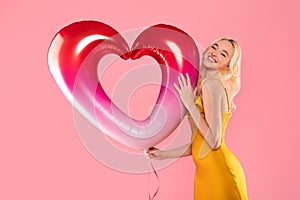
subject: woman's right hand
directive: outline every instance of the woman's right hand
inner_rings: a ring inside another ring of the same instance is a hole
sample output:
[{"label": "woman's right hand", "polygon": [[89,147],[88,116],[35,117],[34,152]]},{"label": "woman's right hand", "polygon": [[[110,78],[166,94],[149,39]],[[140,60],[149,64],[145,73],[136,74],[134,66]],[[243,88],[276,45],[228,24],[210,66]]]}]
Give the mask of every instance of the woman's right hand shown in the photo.
[{"label": "woman's right hand", "polygon": [[164,156],[164,151],[161,150],[157,148],[153,147],[149,148],[146,152],[145,150],[145,154],[148,159],[152,159],[161,160],[166,159],[165,154]]}]

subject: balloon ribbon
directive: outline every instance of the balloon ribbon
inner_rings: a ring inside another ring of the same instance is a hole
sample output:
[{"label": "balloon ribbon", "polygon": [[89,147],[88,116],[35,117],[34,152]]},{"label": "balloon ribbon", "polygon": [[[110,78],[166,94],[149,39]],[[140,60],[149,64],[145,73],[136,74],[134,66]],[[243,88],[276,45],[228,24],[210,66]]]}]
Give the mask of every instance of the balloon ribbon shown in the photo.
[{"label": "balloon ribbon", "polygon": [[[157,194],[159,190],[159,178],[157,173],[155,169],[151,160],[150,158],[149,161],[150,165],[152,169],[152,170],[156,177],[158,182],[157,188],[155,192],[151,198],[149,186],[148,189],[148,192],[149,200],[154,200],[154,198]],[[149,171],[148,174],[148,185],[149,185],[150,173]]]}]

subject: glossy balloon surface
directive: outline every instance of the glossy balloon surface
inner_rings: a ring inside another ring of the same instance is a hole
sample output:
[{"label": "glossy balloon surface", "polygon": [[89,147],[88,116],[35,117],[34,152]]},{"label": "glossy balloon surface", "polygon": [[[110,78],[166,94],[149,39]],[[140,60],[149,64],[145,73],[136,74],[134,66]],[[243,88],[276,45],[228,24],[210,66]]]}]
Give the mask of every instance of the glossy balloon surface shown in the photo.
[{"label": "glossy balloon surface", "polygon": [[[185,110],[173,85],[177,80],[179,73],[189,73],[191,80],[192,86],[195,87],[197,82],[199,61],[199,51],[193,39],[183,31],[173,26],[162,24],[155,25],[148,28],[138,35],[130,49],[126,40],[114,29],[108,25],[100,22],[92,21],[81,21],[69,25],[60,30],[55,36],[50,46],[48,54],[48,60],[50,71],[59,87],[67,98],[73,105],[79,111],[92,123],[104,133],[121,143],[130,147],[140,149],[144,149],[154,146],[166,138],[180,123],[185,114]],[[162,73],[162,78],[161,87],[155,107],[147,119],[140,121],[133,119],[118,108],[107,95],[101,85],[97,73],[98,62],[107,54],[113,54],[117,55],[122,59],[138,59],[144,56],[150,56],[155,59],[160,66]]]}]

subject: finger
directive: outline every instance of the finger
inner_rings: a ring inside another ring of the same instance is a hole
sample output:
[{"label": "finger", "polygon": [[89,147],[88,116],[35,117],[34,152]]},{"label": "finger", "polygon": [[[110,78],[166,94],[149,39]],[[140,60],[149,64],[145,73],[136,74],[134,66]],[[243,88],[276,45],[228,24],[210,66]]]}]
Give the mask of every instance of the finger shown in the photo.
[{"label": "finger", "polygon": [[193,93],[195,97],[197,94],[197,87],[196,86]]},{"label": "finger", "polygon": [[190,78],[188,73],[186,73],[187,84],[190,86],[191,86],[191,83]]},{"label": "finger", "polygon": [[182,83],[184,86],[187,85],[186,80],[183,75],[184,74],[180,73],[180,76]]},{"label": "finger", "polygon": [[144,150],[144,154],[147,159],[150,159],[150,157],[148,153],[148,151]]},{"label": "finger", "polygon": [[155,157],[155,155],[151,154],[149,155],[149,159],[154,159]]},{"label": "finger", "polygon": [[157,148],[155,147],[151,147],[147,149],[146,152],[147,153],[151,153],[156,151],[160,149]]},{"label": "finger", "polygon": [[149,150],[148,149],[147,154],[152,154],[156,151],[158,150]]},{"label": "finger", "polygon": [[180,90],[176,83],[174,83],[174,86],[177,92],[180,93]]},{"label": "finger", "polygon": [[183,87],[183,85],[182,80],[180,74],[178,77],[178,82],[181,90]]}]

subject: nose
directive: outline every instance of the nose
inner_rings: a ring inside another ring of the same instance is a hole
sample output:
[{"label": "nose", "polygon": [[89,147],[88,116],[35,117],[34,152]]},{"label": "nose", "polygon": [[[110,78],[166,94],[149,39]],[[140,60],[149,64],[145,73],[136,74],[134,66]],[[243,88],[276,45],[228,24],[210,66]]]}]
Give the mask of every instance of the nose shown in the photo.
[{"label": "nose", "polygon": [[213,56],[216,56],[218,54],[216,53],[218,52],[215,51],[211,52],[212,57]]}]

